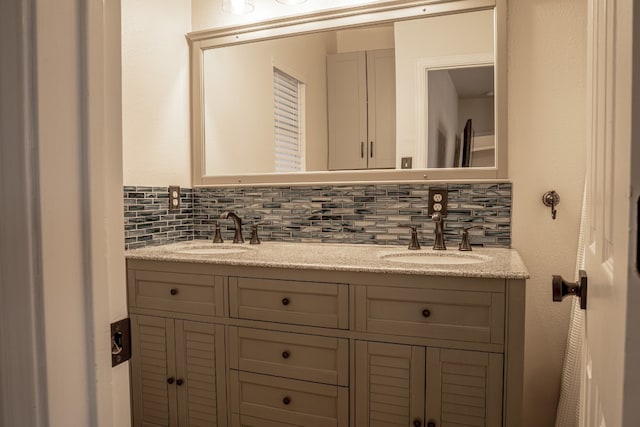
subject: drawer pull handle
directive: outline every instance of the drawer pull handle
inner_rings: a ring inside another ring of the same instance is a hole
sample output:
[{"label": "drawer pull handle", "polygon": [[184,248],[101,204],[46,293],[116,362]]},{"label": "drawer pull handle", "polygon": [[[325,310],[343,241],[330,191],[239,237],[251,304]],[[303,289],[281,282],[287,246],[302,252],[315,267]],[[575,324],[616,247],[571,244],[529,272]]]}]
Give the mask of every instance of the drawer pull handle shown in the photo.
[{"label": "drawer pull handle", "polygon": [[422,310],[422,316],[426,318],[430,317],[431,313],[430,310],[426,309]]},{"label": "drawer pull handle", "polygon": [[282,358],[287,359],[290,357],[290,353],[287,351],[283,351],[282,354]]},{"label": "drawer pull handle", "polygon": [[177,295],[178,291],[176,288],[172,288],[171,290],[170,288],[170,294],[173,295]]},{"label": "drawer pull handle", "polygon": [[183,385],[184,381],[183,379],[177,379],[176,382],[177,385],[179,386]]},{"label": "drawer pull handle", "polygon": [[418,418],[416,418],[413,422],[413,426],[416,427],[421,427],[422,424],[420,419]]},{"label": "drawer pull handle", "polygon": [[283,298],[281,302],[282,302],[282,305],[286,306],[290,304],[290,300],[287,298]]},{"label": "drawer pull handle", "polygon": [[175,378],[171,377],[167,379],[167,383],[171,385],[172,384],[173,384],[175,380],[173,379]]},{"label": "drawer pull handle", "polygon": [[427,423],[427,427],[436,427],[436,423],[432,421],[431,421]]},{"label": "drawer pull handle", "polygon": [[291,401],[290,397],[286,396],[283,399],[283,403],[284,405],[288,405],[292,402]]}]

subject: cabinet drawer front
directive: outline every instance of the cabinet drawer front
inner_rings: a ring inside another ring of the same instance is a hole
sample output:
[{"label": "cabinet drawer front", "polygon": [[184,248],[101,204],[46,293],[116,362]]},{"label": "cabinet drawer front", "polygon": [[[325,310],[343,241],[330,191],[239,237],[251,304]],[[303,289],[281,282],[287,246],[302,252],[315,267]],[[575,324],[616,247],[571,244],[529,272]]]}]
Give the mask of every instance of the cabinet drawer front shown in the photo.
[{"label": "cabinet drawer front", "polygon": [[230,278],[230,305],[231,317],[312,326],[348,329],[348,286],[343,284],[243,278]]},{"label": "cabinet drawer front", "polygon": [[500,344],[504,342],[504,295],[500,293],[406,288],[371,287],[358,287],[356,295],[357,300],[356,305],[359,309],[357,316],[357,329],[369,332],[463,341]]},{"label": "cabinet drawer front", "polygon": [[129,299],[134,307],[210,316],[224,316],[223,278],[218,277],[194,274],[141,271],[130,271]]},{"label": "cabinet drawer front", "polygon": [[274,377],[250,373],[240,372],[234,370],[230,372],[232,409],[233,413],[294,425],[323,427],[348,425],[348,410],[349,400],[347,388],[342,387]]},{"label": "cabinet drawer front", "polygon": [[230,366],[235,369],[296,379],[343,386],[348,386],[348,340],[344,339],[297,334],[244,328],[231,327],[229,331],[230,353]]}]

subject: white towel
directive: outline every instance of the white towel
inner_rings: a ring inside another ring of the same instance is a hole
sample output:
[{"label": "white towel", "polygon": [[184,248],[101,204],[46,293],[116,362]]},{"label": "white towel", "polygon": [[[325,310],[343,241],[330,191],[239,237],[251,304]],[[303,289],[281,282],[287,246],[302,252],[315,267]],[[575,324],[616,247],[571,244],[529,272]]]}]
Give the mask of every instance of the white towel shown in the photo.
[{"label": "white towel", "polygon": [[[580,307],[580,298],[572,298],[571,315],[561,382],[561,389],[556,418],[556,427],[578,427],[580,418],[580,391],[582,379],[582,371],[584,324],[584,311]],[[588,204],[587,195],[587,187],[585,182],[583,197],[576,264],[575,276],[578,281],[579,270],[584,269],[586,221],[587,208]]]}]

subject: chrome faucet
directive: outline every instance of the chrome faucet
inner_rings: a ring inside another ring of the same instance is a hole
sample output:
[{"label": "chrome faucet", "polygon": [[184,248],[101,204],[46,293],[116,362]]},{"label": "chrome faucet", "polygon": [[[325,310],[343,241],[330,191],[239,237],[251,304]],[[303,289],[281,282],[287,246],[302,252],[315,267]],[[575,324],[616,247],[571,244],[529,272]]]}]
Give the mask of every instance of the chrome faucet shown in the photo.
[{"label": "chrome faucet", "polygon": [[432,219],[435,223],[435,240],[433,248],[435,250],[446,250],[444,239],[443,230],[443,217],[440,212],[436,212],[432,215]]},{"label": "chrome faucet", "polygon": [[225,211],[220,215],[220,219],[225,219],[230,218],[233,220],[235,228],[235,233],[233,243],[245,243],[242,234],[242,220],[238,215],[231,211]]}]

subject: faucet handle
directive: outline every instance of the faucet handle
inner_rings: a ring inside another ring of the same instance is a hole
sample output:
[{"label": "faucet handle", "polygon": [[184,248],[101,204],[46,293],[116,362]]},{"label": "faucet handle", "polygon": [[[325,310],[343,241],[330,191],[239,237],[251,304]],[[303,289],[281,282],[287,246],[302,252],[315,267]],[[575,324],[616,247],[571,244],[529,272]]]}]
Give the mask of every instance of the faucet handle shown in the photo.
[{"label": "faucet handle", "polygon": [[252,224],[252,232],[250,242],[250,244],[260,244],[261,242],[258,235],[258,227],[259,223],[256,223]]},{"label": "faucet handle", "polygon": [[462,236],[462,240],[459,245],[459,250],[462,251],[472,251],[472,248],[470,242],[469,230],[474,229],[485,229],[485,226],[481,226],[477,225],[479,226],[472,226],[466,227],[463,229]]},{"label": "faucet handle", "polygon": [[411,230],[411,240],[409,243],[409,250],[415,251],[420,249],[420,242],[418,239],[418,227],[414,225],[403,225],[400,227],[409,227]]},{"label": "faucet handle", "polygon": [[222,243],[224,242],[221,235],[221,231],[220,224],[216,222],[215,227],[215,234],[213,239],[213,243]]},{"label": "faucet handle", "polygon": [[411,230],[411,239],[410,243],[408,247],[409,250],[420,250],[421,248],[418,237],[417,227],[415,226],[409,226]]}]

